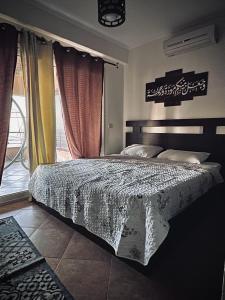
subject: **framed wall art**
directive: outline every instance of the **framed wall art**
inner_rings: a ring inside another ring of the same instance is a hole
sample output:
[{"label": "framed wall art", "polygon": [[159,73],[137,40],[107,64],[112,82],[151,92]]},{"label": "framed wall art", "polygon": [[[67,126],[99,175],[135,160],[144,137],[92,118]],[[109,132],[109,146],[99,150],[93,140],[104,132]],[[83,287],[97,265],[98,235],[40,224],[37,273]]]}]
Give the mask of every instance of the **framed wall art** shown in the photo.
[{"label": "framed wall art", "polygon": [[165,77],[157,78],[152,82],[146,84],[146,102],[154,101],[156,103],[164,103],[164,106],[172,106],[181,105],[182,101],[192,100],[196,96],[202,96],[207,95],[208,81],[208,72],[198,73],[193,72],[195,71],[184,73],[182,69],[177,70],[171,71],[165,73]]}]

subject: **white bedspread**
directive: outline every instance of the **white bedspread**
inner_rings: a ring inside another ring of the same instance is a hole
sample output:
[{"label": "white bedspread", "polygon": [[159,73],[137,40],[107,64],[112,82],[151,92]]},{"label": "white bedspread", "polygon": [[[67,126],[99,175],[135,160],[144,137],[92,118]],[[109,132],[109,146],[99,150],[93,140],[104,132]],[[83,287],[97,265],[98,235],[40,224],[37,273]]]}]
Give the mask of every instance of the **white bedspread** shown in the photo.
[{"label": "white bedspread", "polygon": [[166,237],[169,230],[168,220],[172,218],[192,202],[205,193],[214,185],[223,181],[217,168],[206,169],[196,164],[183,163],[163,161],[158,159],[139,160],[135,159],[118,159],[114,158],[104,159],[82,159],[49,165],[42,165],[37,168],[32,177],[29,186],[29,190],[35,199],[58,211],[61,215],[72,219],[75,224],[81,225],[107,242],[114,248],[116,255],[137,261],[144,265],[148,264],[150,258],[155,252]]}]

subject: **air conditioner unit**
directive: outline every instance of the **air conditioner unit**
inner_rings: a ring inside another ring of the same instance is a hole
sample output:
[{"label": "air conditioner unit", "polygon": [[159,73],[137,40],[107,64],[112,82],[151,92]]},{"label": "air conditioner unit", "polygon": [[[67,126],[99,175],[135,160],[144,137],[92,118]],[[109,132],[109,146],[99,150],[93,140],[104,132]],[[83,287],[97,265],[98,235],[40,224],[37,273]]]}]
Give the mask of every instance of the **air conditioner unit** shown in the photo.
[{"label": "air conditioner unit", "polygon": [[165,41],[163,45],[164,51],[167,56],[172,56],[195,49],[210,45],[211,44],[216,43],[215,34],[215,25],[210,25],[205,27],[195,30],[189,32],[172,38]]}]

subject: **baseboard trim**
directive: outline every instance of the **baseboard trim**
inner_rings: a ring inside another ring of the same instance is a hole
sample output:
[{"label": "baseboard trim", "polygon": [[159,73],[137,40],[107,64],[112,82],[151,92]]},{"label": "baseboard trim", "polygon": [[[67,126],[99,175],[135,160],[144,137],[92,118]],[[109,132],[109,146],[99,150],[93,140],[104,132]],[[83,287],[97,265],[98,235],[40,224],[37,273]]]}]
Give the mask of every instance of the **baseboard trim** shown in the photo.
[{"label": "baseboard trim", "polygon": [[29,199],[30,195],[29,191],[27,190],[25,191],[23,191],[19,192],[6,195],[0,196],[0,206],[7,205],[5,204],[10,204],[16,202],[26,199],[26,198]]}]

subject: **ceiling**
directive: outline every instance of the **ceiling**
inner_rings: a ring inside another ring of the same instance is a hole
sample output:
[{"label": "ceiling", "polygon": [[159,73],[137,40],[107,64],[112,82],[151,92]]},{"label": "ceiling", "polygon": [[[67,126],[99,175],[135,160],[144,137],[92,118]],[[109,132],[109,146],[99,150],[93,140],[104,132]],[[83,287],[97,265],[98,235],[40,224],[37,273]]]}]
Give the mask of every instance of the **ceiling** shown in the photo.
[{"label": "ceiling", "polygon": [[58,15],[87,29],[126,48],[133,48],[162,37],[166,37],[179,30],[192,25],[197,25],[215,16],[225,14],[225,0],[126,0],[126,22],[121,26],[114,28],[110,28],[104,27],[97,22],[97,0],[33,0],[32,2],[48,11]]}]

